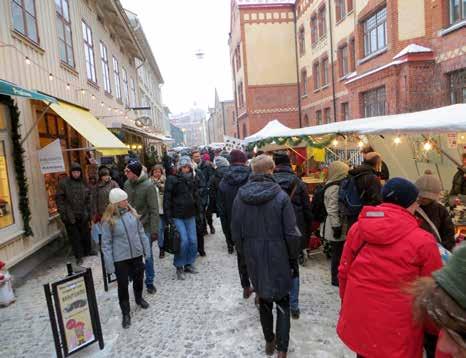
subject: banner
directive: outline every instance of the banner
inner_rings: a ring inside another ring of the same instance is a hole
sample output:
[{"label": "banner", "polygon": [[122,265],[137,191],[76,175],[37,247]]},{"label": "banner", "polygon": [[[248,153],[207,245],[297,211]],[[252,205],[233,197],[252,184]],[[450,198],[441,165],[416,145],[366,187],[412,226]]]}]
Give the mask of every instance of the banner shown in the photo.
[{"label": "banner", "polygon": [[40,164],[41,171],[43,174],[56,173],[61,173],[66,171],[65,165],[62,152],[61,146],[60,139],[57,139],[51,143],[38,151],[39,160]]},{"label": "banner", "polygon": [[244,150],[244,142],[240,139],[224,135],[224,140],[227,151],[230,151],[234,149]]}]

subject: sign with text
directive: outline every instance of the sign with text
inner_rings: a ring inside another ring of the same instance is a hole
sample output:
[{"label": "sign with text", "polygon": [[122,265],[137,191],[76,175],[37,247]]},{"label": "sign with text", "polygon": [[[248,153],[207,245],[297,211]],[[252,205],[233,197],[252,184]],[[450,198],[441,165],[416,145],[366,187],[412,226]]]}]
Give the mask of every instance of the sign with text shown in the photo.
[{"label": "sign with text", "polygon": [[40,166],[42,174],[57,173],[61,173],[66,171],[65,165],[61,148],[60,140],[56,138],[56,140],[46,146],[38,151]]}]

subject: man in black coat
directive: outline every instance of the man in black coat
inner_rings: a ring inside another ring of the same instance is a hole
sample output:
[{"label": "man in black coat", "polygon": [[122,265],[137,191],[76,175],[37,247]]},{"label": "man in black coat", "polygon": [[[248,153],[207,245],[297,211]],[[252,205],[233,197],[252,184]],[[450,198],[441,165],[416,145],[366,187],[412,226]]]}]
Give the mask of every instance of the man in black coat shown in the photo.
[{"label": "man in black coat", "polygon": [[202,190],[201,188],[200,194],[204,211],[204,225],[203,229],[205,234],[207,234],[207,229],[206,222],[209,226],[211,234],[215,234],[215,229],[213,225],[212,214],[208,208],[209,195],[208,186],[209,181],[210,183],[210,178],[214,175],[215,171],[208,155],[204,155],[204,159],[198,150],[194,150],[192,153],[192,159],[195,164],[197,170],[202,173],[202,180],[201,180],[204,184]]},{"label": "man in black coat", "polygon": [[[233,239],[238,250],[244,254],[249,274],[260,299],[260,319],[266,343],[265,350],[267,355],[272,355],[276,347],[280,357],[285,357],[288,349],[290,325],[290,291],[293,277],[297,275],[297,262],[300,246],[301,234],[297,228],[293,206],[289,197],[274,180],[272,175],[275,166],[271,157],[262,155],[255,158],[252,163],[253,174],[248,183],[239,189],[233,208],[232,231]],[[277,304],[277,330],[275,336],[273,326],[273,303]]]},{"label": "man in black coat", "polygon": [[[231,227],[233,204],[239,188],[246,184],[250,175],[250,169],[246,166],[247,158],[246,154],[239,150],[232,150],[230,154],[231,162],[231,166],[224,176],[220,183],[217,197],[219,210],[223,213],[226,222],[225,229],[225,235],[227,240],[231,241]],[[250,297],[253,291],[244,259],[238,251],[237,253],[237,258],[239,274],[243,291],[243,297],[246,299]]]},{"label": "man in black coat", "polygon": [[[274,153],[273,158],[276,165],[274,172],[274,179],[289,196],[292,203],[295,214],[298,227],[302,235],[301,240],[300,253],[300,257],[304,257],[304,251],[307,245],[310,235],[310,228],[312,221],[312,216],[309,195],[306,184],[294,173],[291,167],[290,159],[287,153],[283,151]],[[293,319],[299,319],[300,314],[299,305],[299,276],[293,279],[290,295],[291,312]]]}]

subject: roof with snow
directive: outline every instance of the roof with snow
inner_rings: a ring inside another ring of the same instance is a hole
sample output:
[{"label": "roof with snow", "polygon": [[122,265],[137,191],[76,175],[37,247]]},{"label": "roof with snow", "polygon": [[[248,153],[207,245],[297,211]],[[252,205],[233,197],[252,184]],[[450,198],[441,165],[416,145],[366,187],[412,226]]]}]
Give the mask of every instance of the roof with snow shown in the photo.
[{"label": "roof with snow", "polygon": [[410,44],[401,51],[396,55],[392,58],[395,59],[396,59],[408,54],[421,53],[428,53],[433,51],[432,49],[422,46],[415,44]]},{"label": "roof with snow", "polygon": [[250,136],[245,138],[244,140],[245,144],[255,142],[267,138],[281,135],[284,133],[288,133],[291,129],[283,124],[278,120],[273,120],[268,122],[266,126],[254,134]]}]

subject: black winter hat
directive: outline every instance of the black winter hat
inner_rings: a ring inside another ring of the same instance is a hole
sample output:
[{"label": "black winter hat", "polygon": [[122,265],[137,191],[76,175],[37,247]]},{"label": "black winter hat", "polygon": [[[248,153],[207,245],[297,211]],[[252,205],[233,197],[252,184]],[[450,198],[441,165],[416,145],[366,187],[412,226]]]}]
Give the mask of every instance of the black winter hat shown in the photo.
[{"label": "black winter hat", "polygon": [[142,172],[142,166],[140,162],[137,160],[133,159],[128,162],[127,167],[131,172],[138,176],[140,176]]},{"label": "black winter hat", "polygon": [[70,172],[77,171],[81,172],[82,174],[82,169],[80,164],[75,162],[74,161],[71,165],[71,167]]},{"label": "black winter hat", "polygon": [[393,178],[387,182],[383,188],[382,192],[383,202],[386,203],[391,203],[400,206],[404,208],[409,208],[412,204],[416,202],[419,192],[415,185],[409,181],[403,178]]},{"label": "black winter hat", "polygon": [[273,154],[273,159],[275,163],[275,165],[285,164],[286,165],[290,165],[291,163],[290,159],[287,152],[283,151],[278,151]]}]

